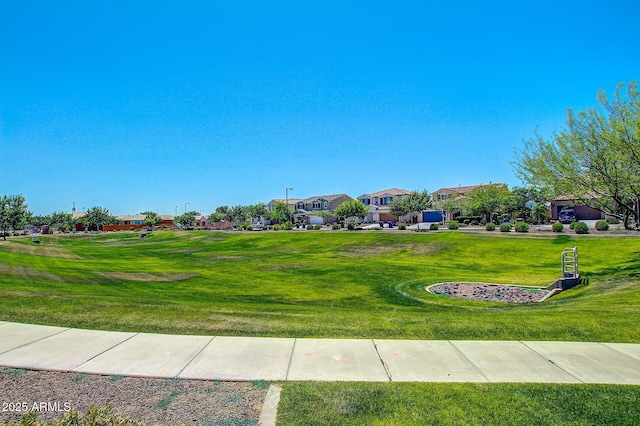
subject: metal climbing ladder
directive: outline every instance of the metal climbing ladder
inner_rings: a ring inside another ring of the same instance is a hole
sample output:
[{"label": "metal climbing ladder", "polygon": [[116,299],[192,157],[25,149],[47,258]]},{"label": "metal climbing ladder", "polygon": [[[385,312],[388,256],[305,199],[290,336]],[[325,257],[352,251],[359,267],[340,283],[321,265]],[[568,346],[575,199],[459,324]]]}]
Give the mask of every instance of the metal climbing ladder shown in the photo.
[{"label": "metal climbing ladder", "polygon": [[579,278],[578,267],[578,251],[577,246],[572,248],[565,248],[561,255],[562,259],[562,274],[563,278]]}]

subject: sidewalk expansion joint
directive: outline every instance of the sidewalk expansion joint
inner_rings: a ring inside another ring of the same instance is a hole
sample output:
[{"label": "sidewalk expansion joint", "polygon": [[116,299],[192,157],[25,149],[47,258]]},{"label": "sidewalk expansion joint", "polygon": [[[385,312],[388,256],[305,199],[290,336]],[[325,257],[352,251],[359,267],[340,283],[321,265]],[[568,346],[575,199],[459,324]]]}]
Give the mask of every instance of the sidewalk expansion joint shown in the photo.
[{"label": "sidewalk expansion joint", "polygon": [[73,371],[81,367],[81,366],[102,355],[116,347],[128,341],[134,337],[141,334],[142,333],[134,333],[133,335],[115,344],[99,353],[94,355],[86,360],[80,364],[74,367],[74,370],[70,370]]},{"label": "sidewalk expansion joint", "polygon": [[563,368],[557,364],[552,360],[546,357],[539,353],[529,346],[523,341],[518,341],[530,350],[541,358],[554,365],[554,366],[579,382],[583,384],[585,384],[585,382],[575,375]]},{"label": "sidewalk expansion joint", "polygon": [[477,365],[451,340],[447,340],[448,343],[452,345],[455,350],[472,366],[479,374],[487,380],[487,382],[492,383],[492,382],[487,376],[479,367],[478,365]]},{"label": "sidewalk expansion joint", "polygon": [[290,352],[285,377],[285,381],[288,381],[289,379],[290,368],[291,368],[293,357],[297,341],[297,338],[294,338],[293,344]]},{"label": "sidewalk expansion joint", "polygon": [[216,337],[217,336],[212,336],[210,340],[192,357],[174,377],[175,378],[179,378],[180,376],[187,367],[193,363],[193,362],[213,341]]},{"label": "sidewalk expansion joint", "polygon": [[378,349],[375,339],[372,339],[372,343],[376,352],[377,355],[382,365],[389,380],[389,382],[393,382],[392,376],[389,370],[388,366],[384,361]]},{"label": "sidewalk expansion joint", "polygon": [[67,328],[58,332],[29,342],[19,346],[15,347],[3,352],[0,352],[0,354],[4,354],[20,348],[22,348],[49,338],[57,335],[61,334],[70,330],[72,330],[72,328]]}]

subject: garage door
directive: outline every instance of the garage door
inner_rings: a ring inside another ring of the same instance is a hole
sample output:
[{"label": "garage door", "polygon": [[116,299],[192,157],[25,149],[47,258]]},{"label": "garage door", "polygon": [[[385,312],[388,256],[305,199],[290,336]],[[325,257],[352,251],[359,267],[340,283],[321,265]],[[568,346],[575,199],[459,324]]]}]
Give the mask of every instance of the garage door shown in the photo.
[{"label": "garage door", "polygon": [[309,216],[309,223],[312,224],[318,224],[322,225],[324,222],[323,223],[323,218],[318,216]]}]

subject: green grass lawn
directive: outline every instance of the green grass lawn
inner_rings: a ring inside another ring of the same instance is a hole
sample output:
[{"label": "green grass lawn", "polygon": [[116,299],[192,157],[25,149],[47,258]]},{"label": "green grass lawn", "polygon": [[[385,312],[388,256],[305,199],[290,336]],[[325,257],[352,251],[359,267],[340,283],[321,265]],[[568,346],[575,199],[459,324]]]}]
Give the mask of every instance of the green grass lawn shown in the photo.
[{"label": "green grass lawn", "polygon": [[[451,232],[303,232],[226,233],[222,232],[157,232],[144,239],[130,233],[71,236],[43,236],[39,245],[26,238],[13,238],[0,244],[0,320],[96,329],[189,334],[304,337],[606,341],[640,343],[640,243],[637,237],[556,235],[545,236]],[[278,413],[278,424],[532,424],[639,424],[640,387],[583,385],[376,383],[285,383]],[[425,292],[426,285],[447,281],[477,281],[545,287],[560,276],[560,254],[565,247],[579,246],[581,274],[590,281],[540,304],[506,304],[455,300]]]},{"label": "green grass lawn", "polygon": [[[43,236],[39,245],[26,238],[16,238],[0,244],[0,320],[96,329],[170,333],[260,336],[438,339],[520,339],[627,342],[640,342],[640,243],[636,237],[598,237],[567,235],[529,236],[454,232],[426,233],[400,232],[270,232],[254,233],[161,231],[142,239],[132,232],[84,236]],[[560,274],[560,254],[565,247],[579,246],[581,274],[590,282],[539,304],[507,304],[455,300],[425,292],[426,285],[447,281],[473,281],[540,286],[551,284]]]},{"label": "green grass lawn", "polygon": [[400,426],[419,425],[635,425],[640,424],[640,386],[584,385],[504,384],[445,384],[423,383],[306,383],[286,383],[283,389],[278,410],[278,425],[396,425]]}]

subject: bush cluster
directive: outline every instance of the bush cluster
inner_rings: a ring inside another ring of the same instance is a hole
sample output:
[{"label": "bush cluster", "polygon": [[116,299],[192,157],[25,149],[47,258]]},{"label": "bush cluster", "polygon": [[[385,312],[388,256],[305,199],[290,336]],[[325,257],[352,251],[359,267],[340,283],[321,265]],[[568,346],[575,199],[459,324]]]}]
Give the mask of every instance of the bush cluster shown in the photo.
[{"label": "bush cluster", "polygon": [[570,230],[574,230],[577,222],[571,222],[569,226]]},{"label": "bush cluster", "polygon": [[333,224],[331,229],[334,230],[340,230],[341,228],[340,224],[336,223]]},{"label": "bush cluster", "polygon": [[523,221],[522,221],[515,223],[515,231],[521,233],[525,233],[529,231],[529,224]]},{"label": "bush cluster", "polygon": [[492,222],[488,222],[485,226],[485,230],[488,231],[494,231],[496,229],[496,225]]},{"label": "bush cluster", "polygon": [[318,224],[312,224],[307,226],[307,230],[320,230],[322,226]]},{"label": "bush cluster", "polygon": [[463,215],[456,217],[456,220],[460,223],[473,224],[473,222],[478,222],[478,223],[482,220],[482,216],[461,216]]},{"label": "bush cluster", "polygon": [[405,223],[401,223],[398,225],[398,229],[401,230],[405,230],[407,229],[407,225]]},{"label": "bush cluster", "polygon": [[505,222],[500,224],[500,232],[510,232],[512,227],[511,223]]},{"label": "bush cluster", "polygon": [[559,222],[555,222],[552,226],[552,231],[555,232],[563,232],[564,228],[564,226],[563,224]]},{"label": "bush cluster", "polygon": [[347,227],[348,230],[355,230],[356,225],[354,224],[356,223],[350,222]]},{"label": "bush cluster", "polygon": [[437,230],[439,229],[439,225],[435,223],[431,223],[433,224],[430,224],[430,228],[428,229],[433,230]]},{"label": "bush cluster", "polygon": [[587,224],[583,222],[573,222],[575,223],[574,228],[573,228],[576,234],[588,234],[589,232],[589,230]]},{"label": "bush cluster", "polygon": [[609,229],[609,223],[605,220],[600,220],[596,222],[595,226],[596,230],[601,231],[608,231]]},{"label": "bush cluster", "polygon": [[459,229],[459,222],[456,220],[452,220],[448,222],[448,229],[455,230],[455,229]]}]

